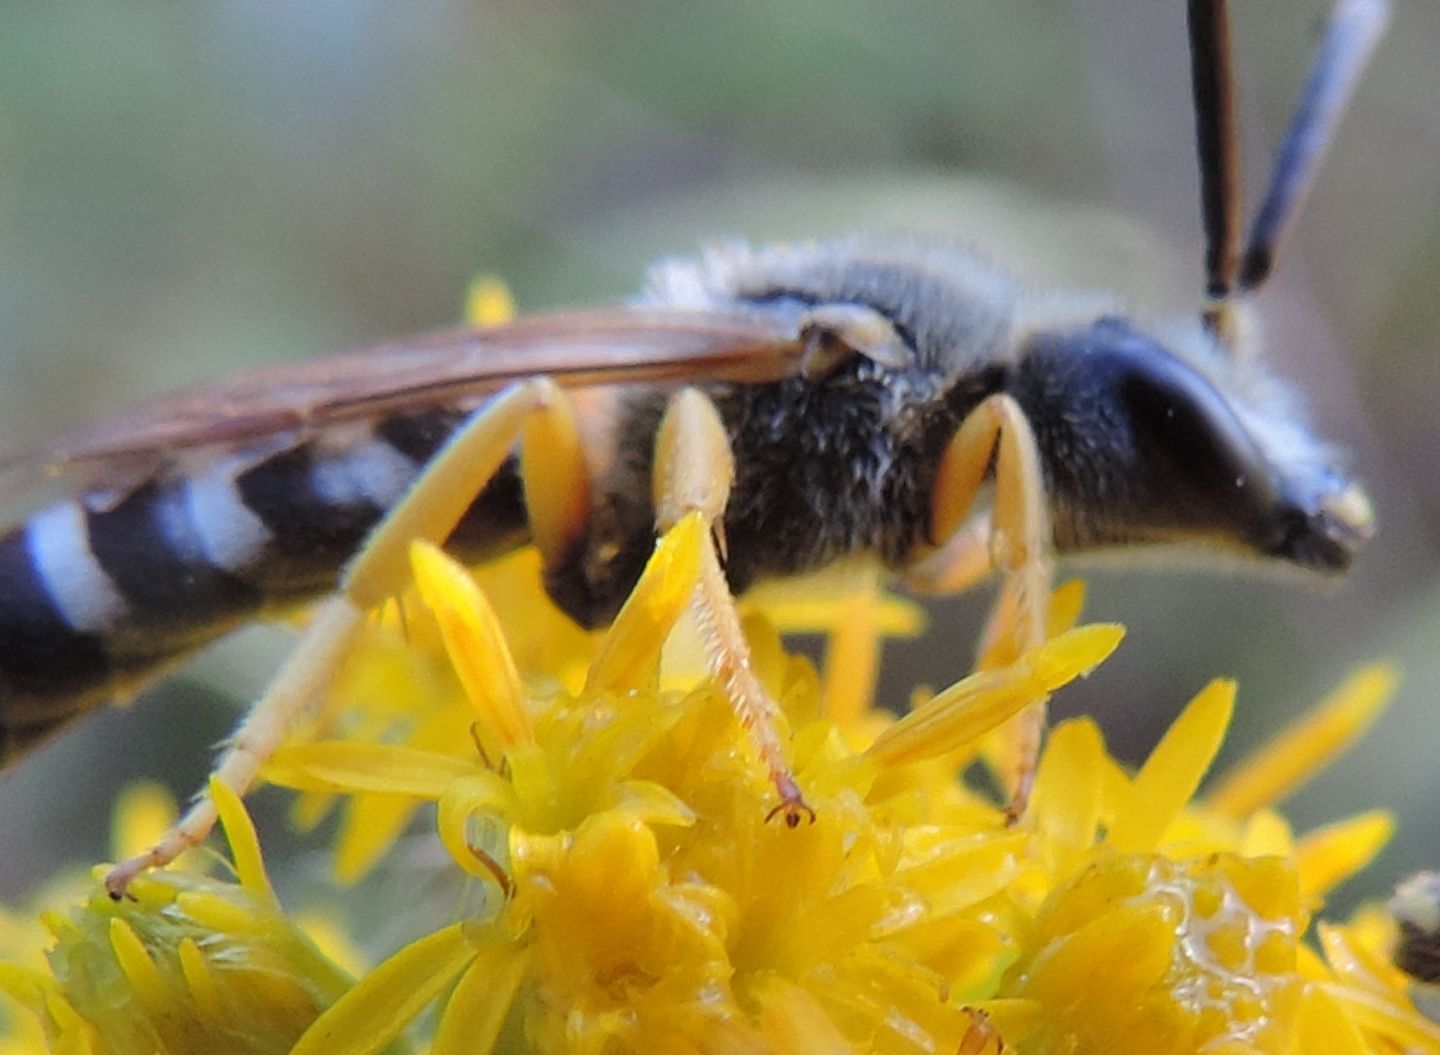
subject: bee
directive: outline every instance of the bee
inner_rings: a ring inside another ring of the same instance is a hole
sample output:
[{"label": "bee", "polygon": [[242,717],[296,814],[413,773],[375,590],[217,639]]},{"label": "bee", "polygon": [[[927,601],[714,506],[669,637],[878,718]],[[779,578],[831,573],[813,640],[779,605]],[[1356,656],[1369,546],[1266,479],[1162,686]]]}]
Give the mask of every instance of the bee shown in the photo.
[{"label": "bee", "polygon": [[1440,873],[1420,871],[1398,884],[1388,906],[1398,926],[1398,940],[1393,955],[1394,964],[1413,980],[1429,990],[1426,1013],[1434,1018],[1437,1007],[1433,987],[1440,982]]},{"label": "bee", "polygon": [[[1383,0],[1339,0],[1242,255],[1233,80],[1224,0],[1190,0],[1189,25],[1205,238],[1206,303],[1193,319],[1150,320],[1112,299],[1032,290],[969,249],[890,237],[753,248],[737,243],[654,267],[643,293],[629,305],[528,317],[500,327],[451,332],[210,384],[64,438],[28,463],[89,481],[76,498],[48,506],[0,538],[0,754],[10,760],[104,699],[134,691],[199,647],[261,613],[323,599],[301,644],[233,738],[216,774],[242,792],[346,651],[370,609],[404,588],[408,542],[432,538],[471,562],[534,543],[551,597],[582,626],[606,625],[632,589],[659,532],[692,515],[705,522],[710,540],[695,596],[711,669],[753,737],[777,791],[776,814],[793,826],[810,814],[776,731],[775,706],[752,673],[733,598],[761,580],[811,573],[845,556],[870,555],[919,591],[953,593],[997,573],[1018,646],[1041,643],[1054,555],[1138,547],[1191,545],[1338,574],[1372,532],[1371,506],[1332,446],[1310,433],[1289,388],[1264,368],[1242,315],[1261,287],[1387,17]],[[204,798],[157,847],[111,872],[111,892],[205,836],[215,811]]]}]

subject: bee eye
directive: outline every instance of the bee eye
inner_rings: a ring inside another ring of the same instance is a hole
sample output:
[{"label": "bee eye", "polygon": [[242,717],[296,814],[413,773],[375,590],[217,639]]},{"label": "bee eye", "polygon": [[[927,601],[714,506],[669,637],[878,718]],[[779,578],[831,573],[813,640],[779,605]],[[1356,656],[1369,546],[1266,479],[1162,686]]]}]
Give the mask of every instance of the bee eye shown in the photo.
[{"label": "bee eye", "polygon": [[1286,531],[1273,474],[1262,449],[1225,398],[1203,374],[1124,321],[1111,318],[1074,333],[1042,335],[1032,343],[1016,375],[1016,395],[1031,420],[1051,485],[1056,521],[1070,531],[1070,546],[1143,541],[1223,540],[1252,552],[1273,552]]}]

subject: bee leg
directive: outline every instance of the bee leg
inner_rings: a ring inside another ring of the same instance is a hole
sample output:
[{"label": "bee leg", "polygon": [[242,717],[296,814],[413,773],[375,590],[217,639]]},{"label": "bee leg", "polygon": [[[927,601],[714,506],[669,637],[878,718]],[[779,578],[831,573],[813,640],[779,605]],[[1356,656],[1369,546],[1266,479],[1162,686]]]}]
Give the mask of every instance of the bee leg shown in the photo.
[{"label": "bee leg", "polygon": [[985,1012],[967,1007],[965,1011],[970,1019],[970,1023],[961,1041],[957,1055],[1002,1055],[1005,1049],[1003,1039]]},{"label": "bee leg", "polygon": [[656,437],[652,496],[659,530],[664,532],[685,516],[698,511],[712,529],[703,551],[700,576],[693,601],[702,633],[709,671],[727,694],[738,718],[750,734],[781,800],[769,816],[781,816],[788,827],[796,827],[805,816],[813,820],[814,812],[806,803],[786,761],[779,731],[783,716],[753,670],[749,647],[721,562],[723,550],[722,518],[735,470],[728,437],[714,403],[696,388],[683,388],[671,398]]},{"label": "bee leg", "polygon": [[989,512],[973,516],[951,534],[938,549],[925,555],[905,570],[902,581],[910,591],[926,596],[946,596],[966,591],[989,579],[997,571],[992,543],[994,530]]},{"label": "bee leg", "polygon": [[805,346],[800,362],[801,375],[808,380],[820,380],[832,374],[856,355],[861,355],[889,369],[902,370],[912,365],[916,355],[888,318],[867,305],[838,303],[817,306],[802,317],[798,333]]},{"label": "bee leg", "polygon": [[[535,496],[527,495],[540,548],[563,546],[582,530],[589,487],[574,487],[579,444],[567,445],[566,436],[575,437],[569,403],[554,383],[543,379],[510,386],[474,414],[426,465],[405,496],[381,521],[343,574],[337,592],[318,606],[299,644],[229,740],[212,776],[243,795],[296,723],[318,702],[364,627],[368,612],[401,593],[410,580],[410,543],[422,539],[442,544],[510,453],[517,439],[535,443],[556,442],[559,452],[555,468],[560,481],[537,487]],[[217,820],[216,806],[203,791],[179,822],[150,849],[116,865],[104,877],[107,890],[113,898],[121,897],[130,881],[148,869],[164,866],[205,839]]]},{"label": "bee leg", "polygon": [[[1001,570],[1005,579],[984,639],[982,666],[996,665],[1043,643],[1053,569],[1052,536],[1036,440],[1020,406],[1009,395],[997,394],[982,401],[960,426],[941,458],[932,495],[930,537],[942,541],[940,550],[921,559],[908,575],[924,589],[963,589],[979,581],[989,569]],[[1014,772],[1009,775],[1012,818],[1023,813],[1033,781],[1045,720],[1044,704],[1038,704],[1014,719]],[[993,465],[995,497],[988,521],[982,518],[966,523],[976,495]]]}]

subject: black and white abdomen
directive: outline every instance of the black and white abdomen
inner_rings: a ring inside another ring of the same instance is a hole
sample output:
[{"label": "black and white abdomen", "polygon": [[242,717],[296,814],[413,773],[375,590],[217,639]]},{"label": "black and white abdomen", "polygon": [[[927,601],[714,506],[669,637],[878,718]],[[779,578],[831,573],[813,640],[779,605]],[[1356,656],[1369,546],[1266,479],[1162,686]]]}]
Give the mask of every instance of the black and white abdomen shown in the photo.
[{"label": "black and white abdomen", "polygon": [[[76,713],[147,683],[168,665],[264,611],[298,604],[334,589],[340,570],[461,419],[460,412],[440,409],[394,416],[351,436],[225,455],[192,473],[163,473],[119,495],[95,494],[49,506],[0,539],[0,759],[11,757]],[[526,536],[519,480],[514,465],[507,465],[478,499],[456,532],[456,541],[466,553],[479,555],[520,544]]]}]

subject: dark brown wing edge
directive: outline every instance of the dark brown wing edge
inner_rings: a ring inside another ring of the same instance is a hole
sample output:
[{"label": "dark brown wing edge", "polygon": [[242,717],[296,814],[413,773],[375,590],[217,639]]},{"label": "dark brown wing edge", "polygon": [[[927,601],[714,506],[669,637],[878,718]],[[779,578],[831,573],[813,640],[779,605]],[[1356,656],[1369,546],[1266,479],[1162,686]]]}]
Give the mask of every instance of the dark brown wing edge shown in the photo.
[{"label": "dark brown wing edge", "polygon": [[162,397],[119,416],[83,427],[38,450],[0,458],[0,495],[8,495],[26,484],[75,474],[99,477],[112,462],[122,475],[144,472],[183,453],[211,447],[241,447],[342,422],[378,416],[394,410],[486,396],[514,380],[545,374],[566,386],[693,379],[762,382],[796,375],[802,348],[793,331],[746,313],[624,306],[526,316],[497,327],[450,330],[307,361],[229,376]]}]

